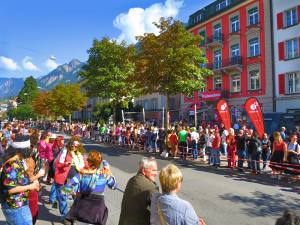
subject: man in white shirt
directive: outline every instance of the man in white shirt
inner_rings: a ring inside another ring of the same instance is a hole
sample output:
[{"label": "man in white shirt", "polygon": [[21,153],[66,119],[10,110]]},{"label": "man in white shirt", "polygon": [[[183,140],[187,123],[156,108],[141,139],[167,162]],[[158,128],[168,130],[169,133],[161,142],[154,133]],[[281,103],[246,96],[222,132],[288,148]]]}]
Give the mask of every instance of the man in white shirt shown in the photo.
[{"label": "man in white shirt", "polygon": [[197,160],[198,158],[198,145],[199,137],[199,133],[197,132],[195,127],[194,127],[192,128],[191,129],[192,133],[191,134],[192,150],[193,160]]}]

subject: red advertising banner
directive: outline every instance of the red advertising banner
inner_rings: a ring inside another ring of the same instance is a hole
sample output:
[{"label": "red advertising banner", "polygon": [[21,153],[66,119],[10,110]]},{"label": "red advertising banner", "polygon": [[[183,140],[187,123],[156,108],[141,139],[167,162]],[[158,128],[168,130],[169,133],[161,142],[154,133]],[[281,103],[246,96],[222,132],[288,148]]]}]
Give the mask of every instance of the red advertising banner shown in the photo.
[{"label": "red advertising banner", "polygon": [[256,98],[250,97],[252,98],[247,99],[245,103],[245,110],[254,126],[260,138],[261,137],[262,139],[264,132],[264,126],[263,117],[260,104]]},{"label": "red advertising banner", "polygon": [[230,112],[228,104],[226,100],[219,100],[217,104],[217,108],[218,114],[220,118],[226,129],[226,130],[230,130],[228,129],[231,128],[231,121]]}]

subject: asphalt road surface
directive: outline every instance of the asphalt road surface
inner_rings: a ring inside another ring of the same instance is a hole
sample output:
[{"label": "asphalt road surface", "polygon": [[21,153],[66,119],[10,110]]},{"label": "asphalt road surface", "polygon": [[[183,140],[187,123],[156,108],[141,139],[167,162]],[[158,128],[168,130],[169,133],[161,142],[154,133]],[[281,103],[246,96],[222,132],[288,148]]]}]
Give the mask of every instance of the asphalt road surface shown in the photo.
[{"label": "asphalt road surface", "polygon": [[[205,219],[207,225],[274,225],[277,218],[283,214],[286,208],[300,210],[300,183],[289,184],[286,180],[277,181],[271,178],[269,174],[264,174],[257,176],[252,176],[247,173],[240,174],[227,168],[212,168],[200,162],[196,162],[176,160],[170,160],[162,159],[157,156],[159,169],[169,163],[174,163],[179,166],[182,171],[184,176],[182,189],[179,194],[180,197],[190,202],[195,209],[197,214]],[[130,152],[118,147],[112,146],[95,144],[93,141],[84,141],[87,151],[94,150],[102,152],[104,158],[110,163],[112,171],[118,182],[119,188],[124,190],[128,179],[136,173],[139,161],[141,157],[151,155],[148,153],[140,153]],[[40,213],[37,225],[61,224],[58,209],[52,208],[47,202],[50,186],[46,186],[40,194]],[[107,225],[117,225],[119,217],[122,197],[122,192],[115,190],[111,190],[107,189],[105,199],[109,212]],[[5,225],[5,219],[0,210],[0,225]]]}]

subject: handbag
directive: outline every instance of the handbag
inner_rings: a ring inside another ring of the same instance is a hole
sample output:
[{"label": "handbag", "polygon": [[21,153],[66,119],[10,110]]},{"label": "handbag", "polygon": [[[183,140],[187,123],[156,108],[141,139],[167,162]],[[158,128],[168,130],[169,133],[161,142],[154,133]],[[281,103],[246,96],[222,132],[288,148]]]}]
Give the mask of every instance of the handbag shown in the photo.
[{"label": "handbag", "polygon": [[159,216],[160,221],[162,225],[167,225],[167,223],[164,215],[161,209],[159,199],[157,201],[157,212]]},{"label": "handbag", "polygon": [[90,179],[86,190],[82,190],[82,177],[79,184],[80,186],[80,190],[76,197],[72,206],[69,212],[65,218],[70,221],[77,220],[82,222],[101,225],[105,225],[108,217],[108,210],[105,204],[103,197],[91,194],[97,182],[98,178],[98,170],[90,176]]}]

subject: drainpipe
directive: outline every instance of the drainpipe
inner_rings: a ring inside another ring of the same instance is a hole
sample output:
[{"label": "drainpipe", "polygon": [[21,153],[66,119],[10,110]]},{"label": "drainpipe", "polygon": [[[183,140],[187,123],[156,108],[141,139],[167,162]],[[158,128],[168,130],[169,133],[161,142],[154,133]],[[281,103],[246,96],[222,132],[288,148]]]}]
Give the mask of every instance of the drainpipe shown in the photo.
[{"label": "drainpipe", "polygon": [[273,98],[273,112],[276,112],[276,82],[275,65],[275,59],[274,54],[275,56],[274,41],[274,37],[273,20],[273,5],[272,1],[274,0],[269,0],[270,2],[270,13],[271,31],[271,41],[272,59],[272,73],[273,71],[272,84],[273,88],[272,89],[273,95],[272,100]]}]

